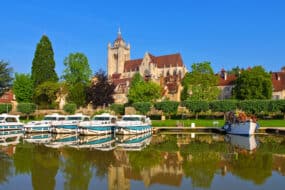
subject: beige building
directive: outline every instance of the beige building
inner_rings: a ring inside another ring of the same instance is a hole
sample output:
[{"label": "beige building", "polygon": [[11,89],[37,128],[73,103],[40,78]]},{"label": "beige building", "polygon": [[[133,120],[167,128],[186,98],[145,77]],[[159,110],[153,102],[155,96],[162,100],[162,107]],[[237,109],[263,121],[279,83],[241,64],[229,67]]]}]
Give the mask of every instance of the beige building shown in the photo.
[{"label": "beige building", "polygon": [[285,99],[285,68],[283,68],[282,67],[281,72],[275,72],[271,73],[271,78],[273,86],[273,91],[272,98],[275,99]]},{"label": "beige building", "polygon": [[127,103],[127,94],[129,89],[129,85],[131,80],[135,73],[139,73],[147,80],[151,80],[161,85],[164,90],[163,93],[163,97],[171,100],[180,101],[181,84],[181,80],[184,76],[187,70],[179,53],[175,54],[166,55],[160,56],[155,56],[147,52],[145,54],[143,58],[130,60],[130,44],[127,44],[122,37],[120,30],[116,39],[113,44],[109,43],[108,46],[108,57],[107,61],[108,67],[108,77],[116,86],[114,98],[116,103]]}]

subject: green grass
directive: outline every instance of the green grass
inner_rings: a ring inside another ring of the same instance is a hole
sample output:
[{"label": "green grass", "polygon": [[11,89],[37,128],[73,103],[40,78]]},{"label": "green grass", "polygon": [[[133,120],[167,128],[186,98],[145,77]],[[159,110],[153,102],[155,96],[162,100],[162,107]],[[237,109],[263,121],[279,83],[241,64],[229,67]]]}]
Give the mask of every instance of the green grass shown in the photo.
[{"label": "green grass", "polygon": [[[220,120],[201,119],[195,120],[196,119],[192,119],[190,120],[163,120],[165,121],[157,120],[152,120],[152,125],[155,127],[173,127],[178,125],[176,124],[184,124],[184,127],[190,127],[191,125],[191,123],[195,123],[195,126],[198,127],[214,127],[214,126],[213,122],[217,122],[219,123],[215,126],[222,127],[224,123],[224,120],[218,119]],[[260,127],[285,127],[285,120],[258,120]]]}]

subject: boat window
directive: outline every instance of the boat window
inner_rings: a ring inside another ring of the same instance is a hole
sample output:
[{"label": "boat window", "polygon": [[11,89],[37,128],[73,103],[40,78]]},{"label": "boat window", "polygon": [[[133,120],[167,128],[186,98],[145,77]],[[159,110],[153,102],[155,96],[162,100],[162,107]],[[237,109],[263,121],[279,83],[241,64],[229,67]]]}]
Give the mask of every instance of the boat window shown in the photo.
[{"label": "boat window", "polygon": [[86,118],[85,116],[84,121],[89,121],[90,120],[87,116]]},{"label": "boat window", "polygon": [[4,118],[5,117],[0,117],[0,120],[3,120]]},{"label": "boat window", "polygon": [[44,117],[44,120],[49,121],[51,121],[52,119],[52,121],[57,119],[55,118],[57,117]]},{"label": "boat window", "polygon": [[122,120],[125,121],[140,121],[140,118],[138,117],[123,117]]},{"label": "boat window", "polygon": [[109,117],[94,117],[94,119],[92,120],[99,121],[108,121],[109,119]]},{"label": "boat window", "polygon": [[80,117],[74,117],[70,116],[72,117],[67,117],[67,120],[82,120],[82,118]]},{"label": "boat window", "polygon": [[6,120],[6,122],[17,122],[17,119],[13,117],[7,117]]},{"label": "boat window", "polygon": [[57,119],[60,121],[65,120],[65,117],[61,117]]}]

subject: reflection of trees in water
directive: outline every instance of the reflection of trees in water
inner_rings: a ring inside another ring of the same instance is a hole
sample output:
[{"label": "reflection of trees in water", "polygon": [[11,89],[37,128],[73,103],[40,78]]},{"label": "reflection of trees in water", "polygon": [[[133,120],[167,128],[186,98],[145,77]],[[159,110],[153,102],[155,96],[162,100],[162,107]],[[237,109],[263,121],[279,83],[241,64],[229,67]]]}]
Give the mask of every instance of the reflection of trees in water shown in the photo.
[{"label": "reflection of trees in water", "polygon": [[32,182],[34,190],[41,190],[48,189],[46,190],[54,189],[56,184],[55,177],[57,173],[59,166],[59,155],[58,151],[54,149],[48,148],[42,145],[38,146],[35,146],[34,153],[33,163],[32,172]]},{"label": "reflection of trees in water", "polygon": [[150,169],[155,166],[162,162],[162,158],[161,153],[158,151],[154,149],[150,148],[146,148],[141,151],[135,152],[128,152],[129,158],[129,163],[132,169],[137,170],[135,171],[140,171],[144,169]]},{"label": "reflection of trees in water", "polygon": [[183,165],[183,170],[186,177],[191,177],[192,181],[192,185],[195,187],[201,187],[205,188],[210,187],[215,174],[219,168],[219,164],[221,159],[221,152],[228,152],[228,147],[226,143],[222,142],[217,142],[213,141],[212,136],[208,135],[202,135],[204,136],[199,136],[189,144],[181,146],[181,154],[184,160]]},{"label": "reflection of trees in water", "polygon": [[96,150],[83,149],[79,150],[70,148],[66,148],[64,151],[64,158],[61,164],[61,169],[64,174],[65,180],[65,189],[79,189],[81,190],[88,189],[89,184],[92,177],[92,173],[94,172],[94,168],[96,168],[96,176],[102,177],[106,176],[109,167],[114,159],[113,153],[112,151],[108,152],[103,152]]},{"label": "reflection of trees in water", "polygon": [[11,159],[7,156],[4,154],[0,152],[0,184],[2,184],[6,182],[8,182],[10,176],[11,177],[13,174],[12,168],[13,164],[13,163]]},{"label": "reflection of trees in water", "polygon": [[250,180],[257,184],[263,184],[268,177],[271,176],[272,166],[272,154],[263,154],[257,153],[255,154],[238,154],[238,158],[236,159],[232,159],[231,161],[232,173],[242,178],[243,179]]},{"label": "reflection of trees in water", "polygon": [[16,146],[16,150],[14,155],[13,155],[15,171],[16,174],[30,174],[33,163],[34,152],[35,144],[25,143],[23,144],[19,144]]},{"label": "reflection of trees in water", "polygon": [[57,150],[48,148],[42,145],[31,144],[29,143],[26,143],[17,145],[16,152],[14,155],[14,163],[16,174],[31,174],[33,189],[37,190],[54,189],[56,184],[55,179],[59,166],[59,154]]}]

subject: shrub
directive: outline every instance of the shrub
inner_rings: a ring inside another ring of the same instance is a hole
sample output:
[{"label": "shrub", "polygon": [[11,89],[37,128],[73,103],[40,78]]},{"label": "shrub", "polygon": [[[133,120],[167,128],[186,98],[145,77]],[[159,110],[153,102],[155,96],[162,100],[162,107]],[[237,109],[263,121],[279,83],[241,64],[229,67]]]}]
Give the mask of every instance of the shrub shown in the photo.
[{"label": "shrub", "polygon": [[22,113],[26,115],[28,120],[29,120],[29,116],[30,114],[35,112],[36,108],[36,105],[33,103],[19,103],[17,106],[17,110]]},{"label": "shrub", "polygon": [[64,108],[64,111],[70,114],[74,114],[77,108],[76,104],[74,103],[67,103],[69,104],[65,104],[63,110]]},{"label": "shrub", "polygon": [[190,111],[194,113],[195,113],[195,118],[198,119],[198,114],[203,111],[204,111],[204,112],[209,110],[209,105],[207,101],[201,100],[186,100],[188,101],[183,101],[182,104],[184,106]]},{"label": "shrub", "polygon": [[148,113],[146,112],[149,112],[151,107],[151,103],[149,102],[136,102],[138,103],[134,103],[133,106],[134,108],[142,114],[144,114],[144,115]]},{"label": "shrub", "polygon": [[10,104],[0,104],[0,113],[9,113],[12,109],[12,105]]},{"label": "shrub", "polygon": [[179,102],[173,101],[167,101],[169,100],[166,101],[158,102],[154,104],[154,107],[158,110],[160,110],[164,113],[170,117],[171,114],[176,114],[179,104]]},{"label": "shrub", "polygon": [[115,112],[115,114],[123,115],[124,113],[124,109],[125,109],[124,105],[120,104],[112,104],[110,107],[111,110]]}]

